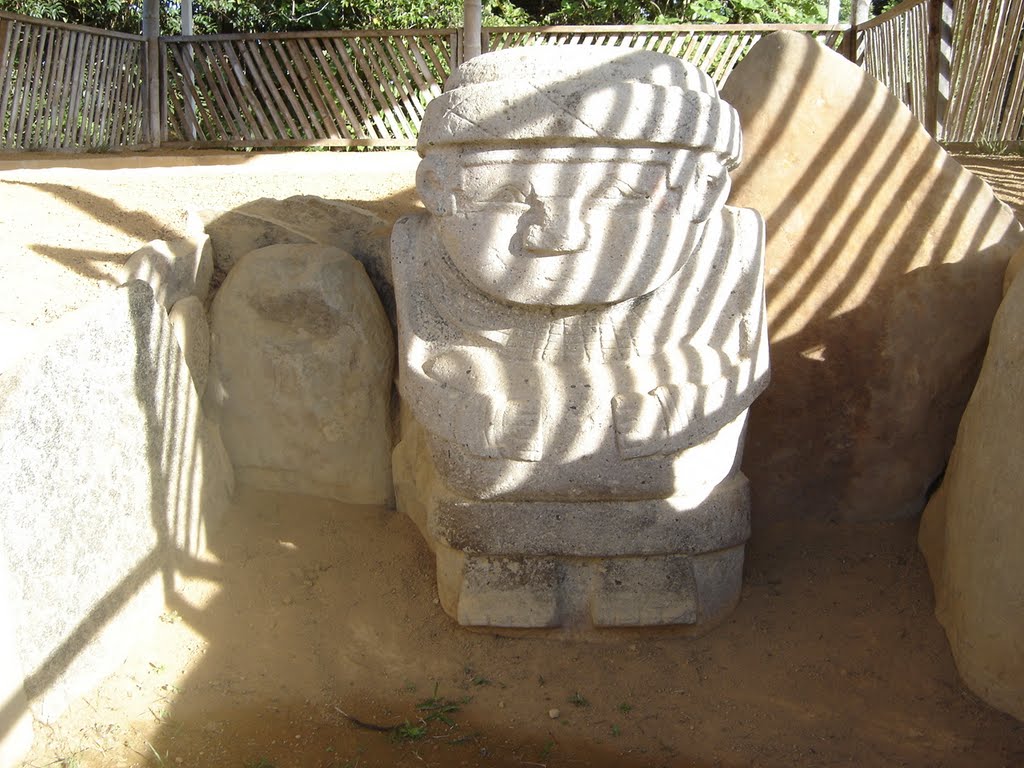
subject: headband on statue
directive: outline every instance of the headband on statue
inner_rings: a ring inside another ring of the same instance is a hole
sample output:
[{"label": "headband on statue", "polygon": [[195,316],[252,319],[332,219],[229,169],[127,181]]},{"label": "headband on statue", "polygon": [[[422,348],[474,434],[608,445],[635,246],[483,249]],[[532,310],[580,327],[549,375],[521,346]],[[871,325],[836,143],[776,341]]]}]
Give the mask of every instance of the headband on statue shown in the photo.
[{"label": "headband on statue", "polygon": [[661,53],[618,48],[604,49],[557,46],[536,46],[503,50],[477,57],[462,65],[446,84],[447,91],[428,104],[419,135],[418,153],[450,145],[472,144],[501,147],[529,142],[546,145],[600,144],[605,146],[687,148],[715,152],[728,167],[736,166],[741,156],[741,135],[738,115],[732,107],[719,98],[716,87],[708,75],[692,65]]}]

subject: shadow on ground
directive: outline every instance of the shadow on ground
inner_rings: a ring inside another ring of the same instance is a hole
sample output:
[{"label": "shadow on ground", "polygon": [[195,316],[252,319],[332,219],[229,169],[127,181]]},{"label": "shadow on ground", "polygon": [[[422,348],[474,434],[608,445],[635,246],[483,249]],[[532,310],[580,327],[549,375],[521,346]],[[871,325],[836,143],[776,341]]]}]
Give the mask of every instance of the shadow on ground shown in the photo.
[{"label": "shadow on ground", "polygon": [[436,605],[432,559],[409,520],[392,511],[241,488],[231,514],[210,545],[221,564],[185,590],[174,621],[160,627],[166,644],[189,630],[202,636],[190,671],[154,715],[164,723],[151,743],[165,765],[315,767],[435,765],[658,766],[900,765],[1001,766],[1024,761],[1024,725],[985,706],[960,685],[942,631],[932,616],[931,589],[915,541],[916,522],[762,529],[750,545],[742,602],[732,617],[705,638],[613,632],[567,642],[535,637],[501,638],[457,628]]}]

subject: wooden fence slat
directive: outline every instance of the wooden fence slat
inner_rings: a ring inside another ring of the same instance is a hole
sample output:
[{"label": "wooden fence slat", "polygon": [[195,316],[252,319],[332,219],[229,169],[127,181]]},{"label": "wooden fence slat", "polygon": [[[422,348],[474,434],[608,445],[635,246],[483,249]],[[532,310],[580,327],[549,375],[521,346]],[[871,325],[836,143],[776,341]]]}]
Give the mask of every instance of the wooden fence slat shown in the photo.
[{"label": "wooden fence slat", "polygon": [[101,54],[102,41],[99,37],[89,35],[88,40],[88,53],[83,62],[82,80],[80,86],[82,95],[79,104],[79,110],[76,116],[77,122],[77,129],[75,133],[74,146],[79,147],[88,146],[88,139],[91,135],[92,127],[90,122],[95,94],[95,84],[99,68],[96,63]]},{"label": "wooden fence slat", "polygon": [[352,45],[352,52],[357,66],[367,74],[367,83],[376,100],[377,108],[383,120],[388,126],[389,138],[395,138],[404,136],[401,126],[395,119],[393,113],[393,105],[381,90],[378,84],[380,73],[370,63],[369,59],[360,48],[355,40]]},{"label": "wooden fence slat", "polygon": [[977,100],[968,123],[970,134],[978,133],[982,117],[987,111],[988,103],[992,96],[989,86],[990,74],[993,66],[994,42],[998,34],[999,18],[993,11],[991,0],[986,6],[986,22],[983,26],[981,34],[983,38],[977,60],[975,87],[977,95]]},{"label": "wooden fence slat", "polygon": [[267,69],[267,62],[264,55],[265,49],[258,41],[244,40],[239,42],[242,58],[246,62],[256,91],[264,96],[260,99],[264,103],[273,102],[275,108],[269,115],[273,122],[274,131],[277,137],[284,139],[290,134],[297,135],[300,131],[281,94],[281,88],[274,85],[274,81]]},{"label": "wooden fence slat", "polygon": [[311,74],[305,62],[301,48],[301,41],[296,39],[283,40],[283,48],[288,51],[289,57],[295,76],[293,83],[297,93],[302,94],[307,117],[311,125],[311,137],[319,139],[337,138],[331,134],[336,133],[336,127],[329,123],[328,117],[329,111],[312,81]]},{"label": "wooden fence slat", "polygon": [[385,140],[390,136],[390,131],[383,121],[359,75],[357,63],[351,50],[351,42],[345,42],[337,40],[330,40],[337,59],[342,63],[342,69],[338,72],[350,86],[349,93],[354,94],[352,102],[361,117],[363,128],[368,134],[376,133],[376,139]]},{"label": "wooden fence slat", "polygon": [[238,83],[239,88],[242,92],[243,99],[250,113],[254,117],[259,128],[259,137],[264,138],[273,138],[273,130],[270,126],[270,122],[263,108],[263,102],[256,95],[241,59],[236,48],[236,44],[224,43],[224,51],[229,69],[234,76],[234,82]]},{"label": "wooden fence slat", "polygon": [[61,87],[57,96],[59,107],[59,119],[51,134],[48,148],[54,150],[61,148],[65,143],[74,123],[72,108],[75,98],[74,76],[85,40],[85,36],[73,30],[62,30],[68,41],[67,53],[60,65]]},{"label": "wooden fence slat", "polygon": [[[1024,53],[1022,49],[1024,45],[1024,19],[1017,19],[1016,34],[1019,42],[1016,47],[1016,57],[1014,61],[1014,75],[1007,88],[1008,94],[1006,109],[1000,132],[1000,139],[1007,141],[1018,141],[1024,138],[1024,92]],[[1024,15],[1024,6],[1021,13]]]},{"label": "wooden fence slat", "polygon": [[1024,82],[1021,76],[1024,59],[1022,55],[1022,45],[1024,45],[1024,3],[1015,6],[1017,12],[1010,23],[1003,44],[1008,50],[1007,65],[1004,77],[1006,84],[1006,98],[1003,115],[999,121],[998,130],[999,139],[1005,141],[1016,141],[1020,133],[1022,120],[1020,114],[1021,99],[1024,92],[1021,88]]},{"label": "wooden fence slat", "polygon": [[407,78],[398,75],[400,68],[394,67],[393,52],[390,46],[384,45],[380,39],[372,39],[379,53],[378,58],[392,84],[392,90],[402,107],[412,128],[407,134],[411,138],[416,136],[418,126],[422,118],[422,106],[415,94],[415,90],[410,88]]},{"label": "wooden fence slat", "polygon": [[15,23],[0,16],[0,72],[3,76],[0,80],[0,148],[5,145],[5,135],[4,126],[8,118],[8,107],[13,83],[12,78],[8,75],[10,66],[13,66],[13,55],[12,49],[14,42],[14,31]]},{"label": "wooden fence slat", "polygon": [[106,142],[107,123],[109,119],[109,93],[108,93],[112,54],[114,39],[107,37],[101,42],[102,56],[97,67],[97,75],[92,113],[92,126],[90,144],[93,148],[102,148]]},{"label": "wooden fence slat", "polygon": [[13,88],[10,103],[10,112],[5,140],[5,144],[13,148],[23,148],[18,128],[19,116],[19,111],[25,90],[25,56],[28,45],[25,25],[19,24],[17,28],[17,52],[12,58],[17,69],[13,82]]},{"label": "wooden fence slat", "polygon": [[202,85],[206,113],[209,119],[209,126],[217,131],[213,136],[220,136],[226,139],[231,137],[234,133],[222,113],[222,109],[224,101],[215,72],[216,66],[211,42],[195,49],[196,54],[192,61],[192,65],[197,75],[196,83],[198,95],[198,86]]},{"label": "wooden fence slat", "polygon": [[288,102],[292,109],[292,113],[298,122],[300,129],[297,133],[296,138],[303,138],[299,134],[305,134],[305,138],[312,139],[314,135],[314,131],[307,117],[306,112],[297,95],[295,85],[291,77],[286,76],[282,70],[281,65],[289,61],[286,57],[287,51],[284,46],[284,40],[279,41],[275,40],[266,49],[266,56]]},{"label": "wooden fence slat", "polygon": [[45,114],[45,93],[44,84],[48,70],[45,65],[48,60],[47,47],[52,34],[51,29],[45,26],[41,26],[38,31],[38,35],[35,42],[35,49],[31,64],[32,77],[26,102],[26,121],[23,135],[26,148],[31,149],[37,148],[37,138],[42,128],[40,114]]},{"label": "wooden fence slat", "polygon": [[336,40],[328,40],[333,54],[333,58],[342,65],[336,70],[351,104],[359,118],[360,129],[368,138],[385,140],[389,134],[387,128],[377,114],[356,70],[355,65],[344,42]]},{"label": "wooden fence slat", "polygon": [[[129,79],[126,75],[128,59],[130,52],[130,46],[123,44],[118,46],[114,67],[115,67],[114,87],[112,95],[114,110],[111,121],[110,147],[117,147],[128,143],[127,128],[128,121],[125,108],[128,100],[128,89]],[[162,67],[166,73],[167,66]]]},{"label": "wooden fence slat", "polygon": [[319,42],[315,46],[307,39],[297,41],[298,45],[304,52],[303,63],[312,77],[305,80],[308,89],[312,90],[315,85],[317,96],[317,101],[323,105],[323,119],[329,134],[329,138],[340,138],[346,135],[345,125],[346,121],[345,116],[339,109],[339,104],[333,95],[335,91],[329,87],[322,76],[318,58],[314,52],[314,47],[319,48]]},{"label": "wooden fence slat", "polygon": [[426,55],[433,67],[433,71],[439,75],[440,84],[442,85],[447,76],[452,72],[448,64],[448,57],[442,59],[438,54],[433,45],[433,38],[427,38],[427,41],[422,50]]},{"label": "wooden fence slat", "polygon": [[181,103],[175,103],[173,111],[176,129],[183,138],[194,140],[207,137],[204,126],[213,120],[208,115],[201,119],[200,111],[208,111],[207,99],[199,99],[198,88],[200,81],[195,62],[197,45],[188,43],[183,44],[169,44],[163,47],[166,56],[165,65],[169,70],[173,65],[176,76],[173,81],[181,88]]},{"label": "wooden fence slat", "polygon": [[323,45],[312,46],[313,52],[319,64],[320,70],[325,81],[325,92],[333,95],[344,114],[343,118],[345,125],[338,124],[343,134],[347,134],[351,138],[367,138],[359,119],[350,103],[349,93],[341,84],[339,80],[335,75],[335,71],[327,57],[327,41],[323,41]]},{"label": "wooden fence slat", "polygon": [[209,99],[204,96],[200,99],[199,88],[203,83],[197,60],[202,54],[203,45],[181,44],[169,44],[164,47],[168,67],[175,66],[175,82],[181,89],[181,103],[174,104],[175,125],[180,135],[186,138],[195,137],[195,140],[211,140],[217,137],[209,134],[215,119],[210,113]]},{"label": "wooden fence slat", "polygon": [[[1000,10],[1000,29],[996,37],[998,42],[992,59],[993,63],[988,85],[988,108],[982,116],[984,124],[994,129],[992,139],[1002,132],[999,130],[1000,116],[1005,107],[1006,89],[1000,85],[1009,82],[1013,61],[1017,53],[1017,45],[1011,46],[1011,38],[1016,37],[1013,43],[1019,42],[1019,35],[1014,35],[1017,18],[1024,4],[1018,3],[1014,6],[1009,7],[1003,6]],[[1017,14],[1011,15],[1015,7]]]},{"label": "wooden fence slat", "polygon": [[54,78],[47,95],[47,108],[49,116],[49,128],[43,144],[44,149],[55,149],[65,128],[67,120],[69,68],[73,46],[73,36],[70,31],[58,29],[60,45],[53,63]]},{"label": "wooden fence slat", "polygon": [[952,99],[951,116],[952,139],[957,141],[965,134],[970,98],[965,96],[971,89],[970,83],[973,79],[971,72],[976,62],[972,49],[974,22],[978,9],[979,2],[958,3],[954,48],[958,53],[955,57],[953,73],[953,91],[959,97]]},{"label": "wooden fence slat", "polygon": [[[401,84],[401,80],[392,69],[385,47],[381,44],[378,38],[369,37],[367,41],[374,52],[373,60],[379,69],[379,73],[384,75],[380,81],[387,96],[391,99],[396,119],[401,128],[400,136],[415,138],[416,134],[415,126],[418,125],[418,119]],[[415,127],[410,130],[410,124]]]},{"label": "wooden fence slat", "polygon": [[217,78],[224,90],[224,104],[234,118],[234,122],[239,130],[239,134],[246,138],[253,139],[259,138],[252,121],[252,112],[254,104],[250,101],[242,87],[241,79],[230,66],[230,42],[225,41],[213,48],[217,54],[216,60],[217,64],[216,70]]}]

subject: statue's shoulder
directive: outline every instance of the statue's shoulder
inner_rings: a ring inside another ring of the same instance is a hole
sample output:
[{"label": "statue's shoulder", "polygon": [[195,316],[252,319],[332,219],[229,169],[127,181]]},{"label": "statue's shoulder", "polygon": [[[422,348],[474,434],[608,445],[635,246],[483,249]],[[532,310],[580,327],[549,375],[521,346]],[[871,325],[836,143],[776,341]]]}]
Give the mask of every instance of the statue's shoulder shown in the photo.
[{"label": "statue's shoulder", "polygon": [[764,221],[759,212],[753,209],[724,206],[721,212],[723,235],[735,243],[738,249],[747,252],[753,250],[762,252],[765,234],[765,226]]},{"label": "statue's shoulder", "polygon": [[438,247],[429,216],[425,211],[404,216],[397,221],[392,230],[390,246],[393,271],[405,271],[418,268],[429,255],[432,250]]}]

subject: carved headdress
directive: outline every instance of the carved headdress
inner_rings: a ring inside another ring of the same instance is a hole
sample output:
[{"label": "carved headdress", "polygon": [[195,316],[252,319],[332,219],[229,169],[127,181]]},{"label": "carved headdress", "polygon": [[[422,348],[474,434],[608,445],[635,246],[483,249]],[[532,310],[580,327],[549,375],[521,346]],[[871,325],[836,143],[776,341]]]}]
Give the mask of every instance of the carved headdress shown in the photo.
[{"label": "carved headdress", "polygon": [[419,137],[419,154],[447,145],[470,144],[505,146],[529,141],[549,146],[590,144],[629,146],[689,148],[715,152],[726,167],[735,167],[741,155],[741,134],[738,115],[719,95],[709,75],[683,60],[643,50],[560,46],[536,46],[502,50],[464,63],[446,83],[446,92],[428,104]]}]

